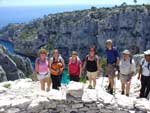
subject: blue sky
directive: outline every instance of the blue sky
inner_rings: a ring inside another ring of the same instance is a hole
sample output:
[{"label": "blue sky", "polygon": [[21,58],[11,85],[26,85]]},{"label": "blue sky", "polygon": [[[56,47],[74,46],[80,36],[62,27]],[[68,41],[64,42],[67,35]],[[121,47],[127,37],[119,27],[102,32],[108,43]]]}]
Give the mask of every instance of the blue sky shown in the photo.
[{"label": "blue sky", "polygon": [[[126,2],[128,4],[134,4],[133,0],[0,0],[0,6],[37,6],[52,5],[105,5],[103,4],[110,5],[119,5],[123,3],[124,2]],[[148,4],[146,3],[150,4],[150,0],[137,0],[138,2],[136,3],[140,4],[144,4],[142,3]]]}]

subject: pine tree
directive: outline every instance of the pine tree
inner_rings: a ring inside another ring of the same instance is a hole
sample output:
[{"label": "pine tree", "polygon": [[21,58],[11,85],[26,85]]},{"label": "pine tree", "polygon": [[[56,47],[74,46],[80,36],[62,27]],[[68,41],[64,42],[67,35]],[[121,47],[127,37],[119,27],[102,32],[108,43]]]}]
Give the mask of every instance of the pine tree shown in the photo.
[{"label": "pine tree", "polygon": [[134,0],[135,5],[137,2],[137,0]]}]

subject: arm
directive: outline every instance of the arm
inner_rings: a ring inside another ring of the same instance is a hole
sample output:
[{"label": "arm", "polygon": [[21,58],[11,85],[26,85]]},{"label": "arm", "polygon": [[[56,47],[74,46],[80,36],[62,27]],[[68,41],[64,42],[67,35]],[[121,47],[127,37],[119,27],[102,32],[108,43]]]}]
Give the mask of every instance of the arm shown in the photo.
[{"label": "arm", "polygon": [[138,79],[142,78],[141,77],[142,72],[142,68],[141,64],[139,70],[138,75]]},{"label": "arm", "polygon": [[100,63],[100,60],[97,56],[97,67],[99,73],[101,69]]},{"label": "arm", "polygon": [[116,65],[118,66],[120,62],[120,58],[118,56],[117,58]]},{"label": "arm", "polygon": [[134,60],[132,60],[131,72],[134,74],[136,73],[136,65]]},{"label": "arm", "polygon": [[82,63],[80,63],[79,68],[80,68],[80,72],[79,76],[83,75],[82,74]]},{"label": "arm", "polygon": [[35,72],[38,73],[39,71],[39,66],[37,60],[35,63]]},{"label": "arm", "polygon": [[57,72],[51,68],[51,66],[53,61],[54,60],[50,59],[49,64],[49,68],[50,72]]},{"label": "arm", "polygon": [[60,68],[61,73],[62,73],[65,67],[65,63],[63,57],[61,61],[62,63],[62,68]]},{"label": "arm", "polygon": [[69,71],[70,73],[69,63],[70,65],[70,59],[72,58],[69,58],[68,65],[68,72],[70,75]]}]

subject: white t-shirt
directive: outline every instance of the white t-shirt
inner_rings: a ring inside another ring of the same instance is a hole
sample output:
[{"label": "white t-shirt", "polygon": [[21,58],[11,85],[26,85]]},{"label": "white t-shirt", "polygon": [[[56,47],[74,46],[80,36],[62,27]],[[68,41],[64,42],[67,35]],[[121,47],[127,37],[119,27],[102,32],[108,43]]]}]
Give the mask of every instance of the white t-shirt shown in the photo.
[{"label": "white t-shirt", "polygon": [[[140,64],[142,67],[142,75],[145,76],[150,76],[150,70],[148,68],[148,62],[144,59],[143,58],[140,63]],[[144,62],[143,64],[143,59],[144,61]]]},{"label": "white t-shirt", "polygon": [[129,59],[125,61],[124,59],[121,59],[120,64],[119,62],[120,72],[122,74],[127,75],[131,73],[136,71],[136,67],[135,62],[132,58],[132,62],[131,64],[130,57]]}]

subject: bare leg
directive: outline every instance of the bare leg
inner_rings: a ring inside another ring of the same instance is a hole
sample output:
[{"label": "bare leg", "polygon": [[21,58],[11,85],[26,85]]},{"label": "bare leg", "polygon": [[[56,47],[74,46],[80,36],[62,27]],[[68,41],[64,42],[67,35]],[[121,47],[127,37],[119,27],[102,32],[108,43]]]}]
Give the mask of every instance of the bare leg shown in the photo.
[{"label": "bare leg", "polygon": [[131,81],[130,81],[126,83],[126,95],[129,96],[130,88]]},{"label": "bare leg", "polygon": [[42,92],[43,91],[45,91],[45,80],[43,78],[40,82]]},{"label": "bare leg", "polygon": [[93,80],[93,86],[95,89],[96,83],[96,77],[94,77]]},{"label": "bare leg", "polygon": [[51,82],[50,77],[46,77],[48,78],[45,78],[45,80],[47,84],[47,89],[50,90]]},{"label": "bare leg", "polygon": [[114,77],[113,77],[109,75],[110,88],[113,89],[114,83]]},{"label": "bare leg", "polygon": [[92,85],[92,79],[90,74],[88,77],[89,81],[89,85]]},{"label": "bare leg", "polygon": [[121,82],[121,87],[122,91],[125,91],[125,84],[122,80]]}]

